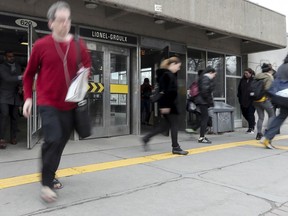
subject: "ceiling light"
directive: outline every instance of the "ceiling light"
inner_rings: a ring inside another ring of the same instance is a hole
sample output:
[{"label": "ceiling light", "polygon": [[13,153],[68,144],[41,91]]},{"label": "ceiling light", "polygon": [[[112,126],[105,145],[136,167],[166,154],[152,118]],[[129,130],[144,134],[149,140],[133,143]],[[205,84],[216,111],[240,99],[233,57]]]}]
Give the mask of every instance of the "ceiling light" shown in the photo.
[{"label": "ceiling light", "polygon": [[215,32],[211,31],[206,31],[206,35],[208,36],[212,36],[215,35]]},{"label": "ceiling light", "polygon": [[98,5],[97,5],[95,1],[91,0],[89,1],[85,1],[84,3],[86,8],[90,9],[94,9],[97,8]]},{"label": "ceiling light", "polygon": [[159,24],[160,25],[165,23],[166,21],[162,19],[155,18],[154,21],[155,24]]}]

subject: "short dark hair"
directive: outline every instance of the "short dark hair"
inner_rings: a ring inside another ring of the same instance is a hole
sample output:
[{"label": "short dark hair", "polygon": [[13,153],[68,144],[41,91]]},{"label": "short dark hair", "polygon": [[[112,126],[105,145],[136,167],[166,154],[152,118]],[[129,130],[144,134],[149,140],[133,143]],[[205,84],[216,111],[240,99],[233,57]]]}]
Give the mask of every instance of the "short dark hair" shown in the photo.
[{"label": "short dark hair", "polygon": [[204,70],[202,69],[198,70],[198,74],[197,72],[198,76],[201,76]]},{"label": "short dark hair", "polygon": [[269,72],[272,68],[271,64],[263,63],[261,67],[263,73],[264,72]]},{"label": "short dark hair", "polygon": [[5,56],[10,53],[14,53],[13,54],[15,53],[11,50],[6,50],[4,53]]},{"label": "short dark hair", "polygon": [[216,71],[213,67],[209,66],[205,68],[204,72],[205,74],[208,73],[216,73]]}]

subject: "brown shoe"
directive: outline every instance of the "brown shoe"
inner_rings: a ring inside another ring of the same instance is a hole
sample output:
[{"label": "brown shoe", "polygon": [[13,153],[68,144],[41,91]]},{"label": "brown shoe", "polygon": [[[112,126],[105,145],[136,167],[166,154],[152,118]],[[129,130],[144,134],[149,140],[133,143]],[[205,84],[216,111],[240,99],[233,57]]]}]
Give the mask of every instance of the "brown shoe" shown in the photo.
[{"label": "brown shoe", "polygon": [[11,139],[11,142],[9,142],[13,145],[16,145],[17,143],[17,142],[16,138]]},{"label": "brown shoe", "polygon": [[5,149],[7,146],[5,140],[1,139],[0,140],[0,149]]}]

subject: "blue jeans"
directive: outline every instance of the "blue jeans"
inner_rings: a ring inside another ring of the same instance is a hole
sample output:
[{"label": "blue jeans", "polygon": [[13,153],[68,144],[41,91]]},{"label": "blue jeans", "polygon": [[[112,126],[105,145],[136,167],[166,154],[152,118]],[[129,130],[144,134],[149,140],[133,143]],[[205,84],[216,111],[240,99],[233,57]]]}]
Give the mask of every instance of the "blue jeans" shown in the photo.
[{"label": "blue jeans", "polygon": [[288,115],[288,108],[282,107],[280,107],[280,114],[276,116],[269,126],[269,127],[264,136],[268,139],[271,140],[273,139],[280,129],[281,126],[286,119]]},{"label": "blue jeans", "polygon": [[269,128],[269,126],[275,117],[275,111],[273,106],[270,100],[266,99],[268,100],[261,102],[254,102],[254,106],[256,109],[258,116],[257,127],[257,131],[258,133],[262,133],[262,127],[264,119],[265,114],[264,111],[266,111],[268,115],[268,119],[267,128]]}]

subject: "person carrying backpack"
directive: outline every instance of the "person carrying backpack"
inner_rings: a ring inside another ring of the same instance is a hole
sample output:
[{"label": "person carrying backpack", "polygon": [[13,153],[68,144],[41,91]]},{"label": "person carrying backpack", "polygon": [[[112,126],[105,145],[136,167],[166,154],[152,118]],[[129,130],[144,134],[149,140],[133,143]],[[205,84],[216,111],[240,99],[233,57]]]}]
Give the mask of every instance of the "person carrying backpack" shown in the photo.
[{"label": "person carrying backpack", "polygon": [[271,65],[264,63],[263,63],[262,67],[261,65],[262,73],[257,73],[254,79],[259,81],[262,80],[262,87],[264,91],[263,95],[260,99],[254,100],[254,103],[253,103],[258,115],[257,127],[257,131],[256,140],[259,140],[263,137],[262,128],[263,123],[264,119],[264,111],[266,111],[268,115],[268,124],[267,122],[268,127],[266,128],[269,128],[269,126],[272,121],[275,117],[275,113],[274,108],[266,92],[270,87],[274,79],[273,76],[274,71],[271,66]]}]

